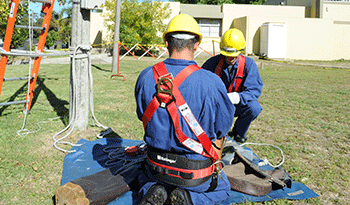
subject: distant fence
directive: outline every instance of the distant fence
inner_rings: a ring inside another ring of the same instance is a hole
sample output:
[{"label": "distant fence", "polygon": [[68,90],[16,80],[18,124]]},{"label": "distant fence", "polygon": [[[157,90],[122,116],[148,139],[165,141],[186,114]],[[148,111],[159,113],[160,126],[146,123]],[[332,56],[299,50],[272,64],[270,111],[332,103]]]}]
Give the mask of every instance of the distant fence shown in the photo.
[{"label": "distant fence", "polygon": [[[152,45],[142,45],[138,43],[134,44],[135,45],[127,44],[123,44],[122,42],[118,41],[120,48],[125,49],[125,52],[121,53],[119,53],[119,60],[121,60],[126,56],[133,56],[135,59],[140,60],[145,56],[147,55],[157,60],[166,54],[169,55],[167,48],[163,45],[154,44]],[[206,54],[210,56],[214,56],[215,54],[214,43],[218,43],[219,42],[213,40],[212,43],[208,43],[204,45],[204,47],[199,46],[198,48],[199,48],[195,54],[194,59],[202,54]],[[104,44],[105,45],[112,44],[115,42],[108,42],[110,43],[92,45],[93,48],[99,49],[97,48],[103,49]],[[138,48],[138,54],[135,53]],[[210,49],[208,49],[212,46],[214,48]],[[158,51],[155,54],[154,50]]]}]

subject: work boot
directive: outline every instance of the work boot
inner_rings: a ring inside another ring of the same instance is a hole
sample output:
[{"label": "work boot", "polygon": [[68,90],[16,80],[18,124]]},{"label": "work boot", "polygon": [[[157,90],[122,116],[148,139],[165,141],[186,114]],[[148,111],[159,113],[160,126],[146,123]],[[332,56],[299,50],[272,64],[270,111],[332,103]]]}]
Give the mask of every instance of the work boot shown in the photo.
[{"label": "work boot", "polygon": [[191,197],[188,191],[184,190],[185,189],[176,188],[171,192],[169,197],[170,199],[170,204],[173,205],[193,205],[191,198]]},{"label": "work boot", "polygon": [[236,142],[243,143],[247,141],[247,138],[244,136],[239,135],[238,133],[234,131],[230,131],[228,134],[228,136],[229,136],[235,140]]},{"label": "work boot", "polygon": [[139,205],[163,205],[167,199],[167,192],[163,186],[158,184],[154,184],[145,195],[141,201]]},{"label": "work boot", "polygon": [[86,198],[85,193],[82,187],[76,184],[69,182],[60,187],[56,190],[55,201],[56,199],[56,205],[89,205],[90,203],[88,198]]}]

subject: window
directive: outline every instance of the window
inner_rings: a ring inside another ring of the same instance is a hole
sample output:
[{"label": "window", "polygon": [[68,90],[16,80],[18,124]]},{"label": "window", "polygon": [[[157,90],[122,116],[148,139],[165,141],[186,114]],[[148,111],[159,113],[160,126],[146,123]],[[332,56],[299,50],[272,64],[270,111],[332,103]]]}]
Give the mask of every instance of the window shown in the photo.
[{"label": "window", "polygon": [[221,20],[215,19],[198,19],[199,29],[200,27],[200,32],[202,33],[203,37],[220,37]]}]

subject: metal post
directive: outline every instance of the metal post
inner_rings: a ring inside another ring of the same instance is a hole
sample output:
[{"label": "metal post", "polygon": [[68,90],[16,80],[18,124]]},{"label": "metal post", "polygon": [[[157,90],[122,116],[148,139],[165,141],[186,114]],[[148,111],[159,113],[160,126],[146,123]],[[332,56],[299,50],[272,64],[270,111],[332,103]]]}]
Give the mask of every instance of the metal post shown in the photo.
[{"label": "metal post", "polygon": [[121,0],[116,0],[116,4],[115,19],[114,36],[113,53],[112,68],[112,72],[116,72],[118,70],[119,72],[119,66],[118,62],[119,54],[119,48],[118,44],[119,38],[120,18],[120,12]]},{"label": "metal post", "polygon": [[[80,57],[74,60],[71,57],[71,76],[70,80],[71,84],[70,91],[70,121],[74,123],[74,128],[81,130],[86,129],[88,125],[89,109],[89,91],[88,60],[87,55],[77,55]],[[72,50],[76,50],[81,54],[81,49],[75,49],[81,47],[89,47],[90,31],[90,10],[85,9],[81,9],[80,0],[73,0],[72,13],[72,37],[71,46]]]}]

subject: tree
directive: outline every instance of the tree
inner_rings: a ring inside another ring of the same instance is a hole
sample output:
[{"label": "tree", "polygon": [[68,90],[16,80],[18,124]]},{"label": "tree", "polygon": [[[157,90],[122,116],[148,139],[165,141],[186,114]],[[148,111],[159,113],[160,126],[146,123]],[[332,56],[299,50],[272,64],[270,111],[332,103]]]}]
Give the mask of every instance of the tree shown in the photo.
[{"label": "tree", "polygon": [[[120,41],[124,44],[134,44],[138,43],[142,45],[150,45],[162,43],[162,38],[156,34],[165,30],[166,26],[162,21],[169,17],[170,13],[169,8],[169,4],[164,4],[161,2],[153,2],[150,0],[146,0],[142,2],[138,2],[137,0],[123,0],[121,8],[120,33]],[[105,24],[109,32],[109,38],[113,39],[116,2],[115,0],[107,0],[105,4],[107,11],[109,11],[102,15],[106,18]]]},{"label": "tree", "polygon": [[[7,24],[9,16],[10,10],[10,6],[11,0],[2,0],[0,3],[0,38],[4,39],[6,32]],[[29,34],[28,30],[18,28],[14,28],[12,37],[11,42],[11,48],[17,48],[23,45],[24,43],[27,39],[29,35]],[[26,1],[21,1],[18,8],[16,18],[15,25],[28,25],[28,2]]]},{"label": "tree", "polygon": [[70,43],[71,33],[71,25],[72,7],[72,0],[68,0],[67,3],[70,6],[65,6],[61,11],[60,15],[59,26],[60,27],[58,31],[59,36],[59,40],[61,40],[63,44],[68,44]]},{"label": "tree", "polygon": [[[45,45],[49,48],[55,45],[61,45],[61,43],[57,43],[58,40],[62,42],[62,44],[66,44],[69,43],[71,34],[71,13],[72,11],[71,6],[65,7],[60,11],[60,13],[53,11],[49,29],[46,40]],[[43,18],[44,17],[37,17],[39,18],[35,18],[34,26],[42,26]],[[40,34],[40,30],[35,30],[34,33],[34,38],[39,38]],[[71,5],[71,0],[68,0],[67,5]]]},{"label": "tree", "polygon": [[[50,26],[46,42],[46,46],[50,47],[55,44],[56,40],[60,40],[64,43],[69,41],[70,32],[71,28],[70,21],[71,8],[65,8],[67,9],[62,9],[61,14],[53,13],[53,17],[50,23]],[[10,7],[11,0],[0,0],[0,38],[4,39],[6,32],[8,17],[9,17]],[[14,28],[12,37],[11,42],[11,48],[17,48],[23,46],[23,45],[29,37],[29,31],[26,29]],[[28,10],[28,1],[21,1],[17,11],[16,20],[15,25],[29,25]],[[32,18],[34,26],[42,26],[43,18],[34,13]],[[62,5],[71,3],[71,0],[59,0],[58,3]],[[40,36],[40,31],[34,29],[34,38]],[[68,16],[64,18],[61,17],[64,15]]]}]

